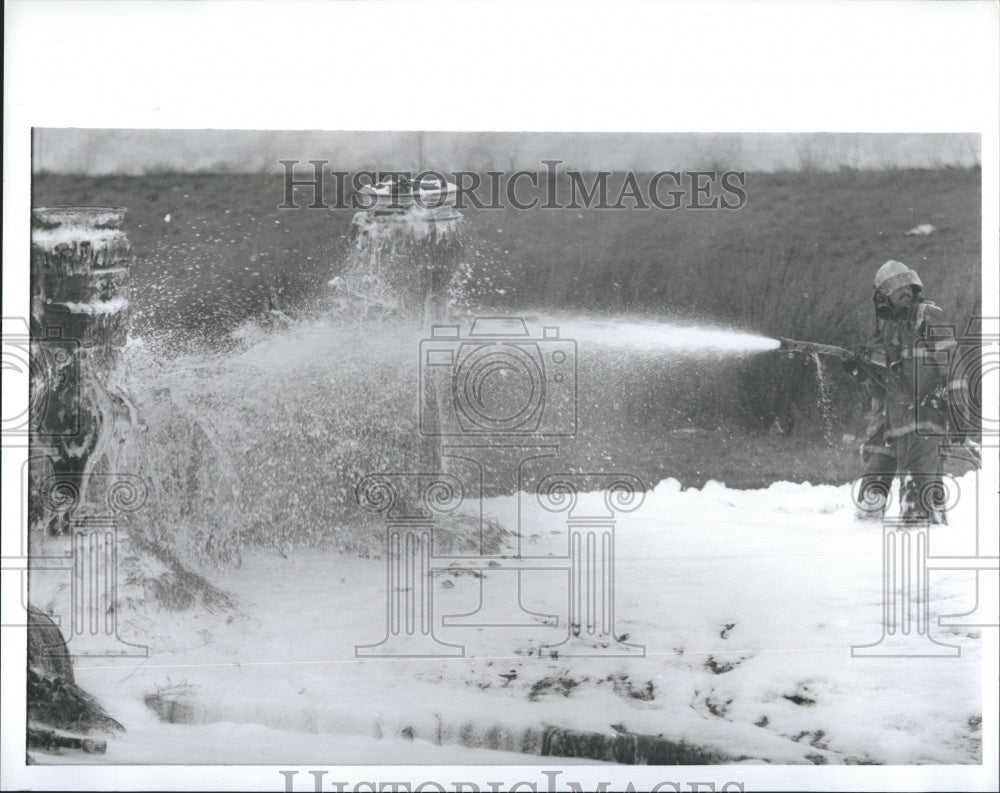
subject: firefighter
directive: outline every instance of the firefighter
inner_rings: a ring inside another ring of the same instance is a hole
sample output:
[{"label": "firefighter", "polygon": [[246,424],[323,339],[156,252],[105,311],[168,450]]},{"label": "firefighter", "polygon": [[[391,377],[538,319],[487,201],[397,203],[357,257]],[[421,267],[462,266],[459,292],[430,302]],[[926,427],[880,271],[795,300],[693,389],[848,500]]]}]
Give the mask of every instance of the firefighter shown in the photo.
[{"label": "firefighter", "polygon": [[941,456],[938,445],[948,439],[948,364],[956,343],[953,327],[948,325],[940,307],[922,296],[923,285],[917,273],[902,262],[889,260],[878,269],[872,282],[877,329],[868,346],[858,353],[859,358],[845,362],[845,369],[865,382],[872,398],[866,440],[862,447],[865,469],[860,488],[861,517],[882,518],[895,477],[900,477],[901,517],[944,524]]}]

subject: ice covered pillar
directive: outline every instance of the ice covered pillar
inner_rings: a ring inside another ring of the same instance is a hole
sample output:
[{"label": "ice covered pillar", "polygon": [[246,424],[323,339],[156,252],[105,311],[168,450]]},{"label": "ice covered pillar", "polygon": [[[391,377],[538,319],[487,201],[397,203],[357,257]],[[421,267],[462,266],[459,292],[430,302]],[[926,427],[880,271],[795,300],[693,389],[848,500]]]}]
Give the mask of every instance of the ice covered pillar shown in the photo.
[{"label": "ice covered pillar", "polygon": [[[387,299],[406,316],[420,319],[425,327],[444,321],[448,312],[448,286],[464,254],[464,234],[463,217],[456,209],[457,187],[434,172],[426,172],[413,179],[401,174],[391,174],[385,181],[361,187],[359,198],[367,208],[354,216],[351,228],[353,247],[351,270],[362,294],[376,303]],[[383,296],[364,293],[383,291]]]},{"label": "ice covered pillar", "polygon": [[[130,322],[129,300],[132,254],[129,242],[121,227],[126,209],[113,207],[39,207],[32,211],[31,259],[31,360],[30,400],[36,421],[32,443],[50,463],[52,475],[79,483],[81,505],[86,505],[88,480],[94,472],[115,473],[118,450],[133,419],[133,410],[122,380],[121,353],[127,338]],[[42,506],[30,517],[53,532],[66,533],[69,529],[69,512],[45,512]]]}]

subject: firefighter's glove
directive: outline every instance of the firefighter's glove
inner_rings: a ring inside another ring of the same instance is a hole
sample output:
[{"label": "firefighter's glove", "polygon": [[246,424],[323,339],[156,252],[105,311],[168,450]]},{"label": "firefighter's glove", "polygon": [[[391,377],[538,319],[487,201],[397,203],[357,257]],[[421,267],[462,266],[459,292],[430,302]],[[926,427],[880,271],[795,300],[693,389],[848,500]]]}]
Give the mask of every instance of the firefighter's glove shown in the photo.
[{"label": "firefighter's glove", "polygon": [[948,404],[948,399],[947,386],[941,385],[931,394],[923,398],[920,403],[924,408],[928,406],[938,411],[946,411]]},{"label": "firefighter's glove", "polygon": [[981,444],[971,437],[966,436],[962,441],[962,445],[969,455],[974,459],[977,466],[981,468],[982,466],[982,449]]},{"label": "firefighter's glove", "polygon": [[842,360],[842,367],[845,373],[858,381],[862,381],[866,379],[865,367],[864,366],[866,349],[860,348],[858,350],[852,351],[853,355]]}]

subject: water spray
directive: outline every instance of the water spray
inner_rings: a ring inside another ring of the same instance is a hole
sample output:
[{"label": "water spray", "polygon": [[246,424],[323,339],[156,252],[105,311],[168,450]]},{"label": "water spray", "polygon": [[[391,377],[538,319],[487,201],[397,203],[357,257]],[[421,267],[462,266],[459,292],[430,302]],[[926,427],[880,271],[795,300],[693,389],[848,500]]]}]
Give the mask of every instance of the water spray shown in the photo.
[{"label": "water spray", "polygon": [[681,354],[705,352],[738,355],[779,349],[779,340],[728,328],[699,325],[687,325],[671,322],[623,317],[594,317],[583,315],[563,315],[548,312],[544,320],[558,323],[562,334],[577,341],[582,346],[625,348],[642,352],[655,352],[668,351]]},{"label": "water spray", "polygon": [[831,417],[832,402],[827,378],[824,375],[822,357],[832,357],[842,361],[845,369],[854,377],[867,377],[877,382],[881,381],[881,376],[876,367],[866,356],[857,354],[841,347],[813,342],[779,338],[780,345],[779,349],[787,352],[790,357],[797,353],[801,353],[810,356],[815,366],[818,399],[822,413],[824,435],[828,444],[833,445],[833,429]]}]

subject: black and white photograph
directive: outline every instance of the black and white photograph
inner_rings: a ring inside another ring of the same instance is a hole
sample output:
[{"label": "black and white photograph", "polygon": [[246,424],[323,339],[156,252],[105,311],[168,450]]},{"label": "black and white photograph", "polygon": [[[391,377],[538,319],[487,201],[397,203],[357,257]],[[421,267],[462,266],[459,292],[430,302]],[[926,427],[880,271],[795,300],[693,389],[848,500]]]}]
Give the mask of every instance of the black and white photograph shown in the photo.
[{"label": "black and white photograph", "polygon": [[188,4],[68,1],[8,4],[3,316],[3,789],[418,790],[996,790],[1000,546],[997,70],[996,2],[761,3],[539,5],[438,3]]}]

